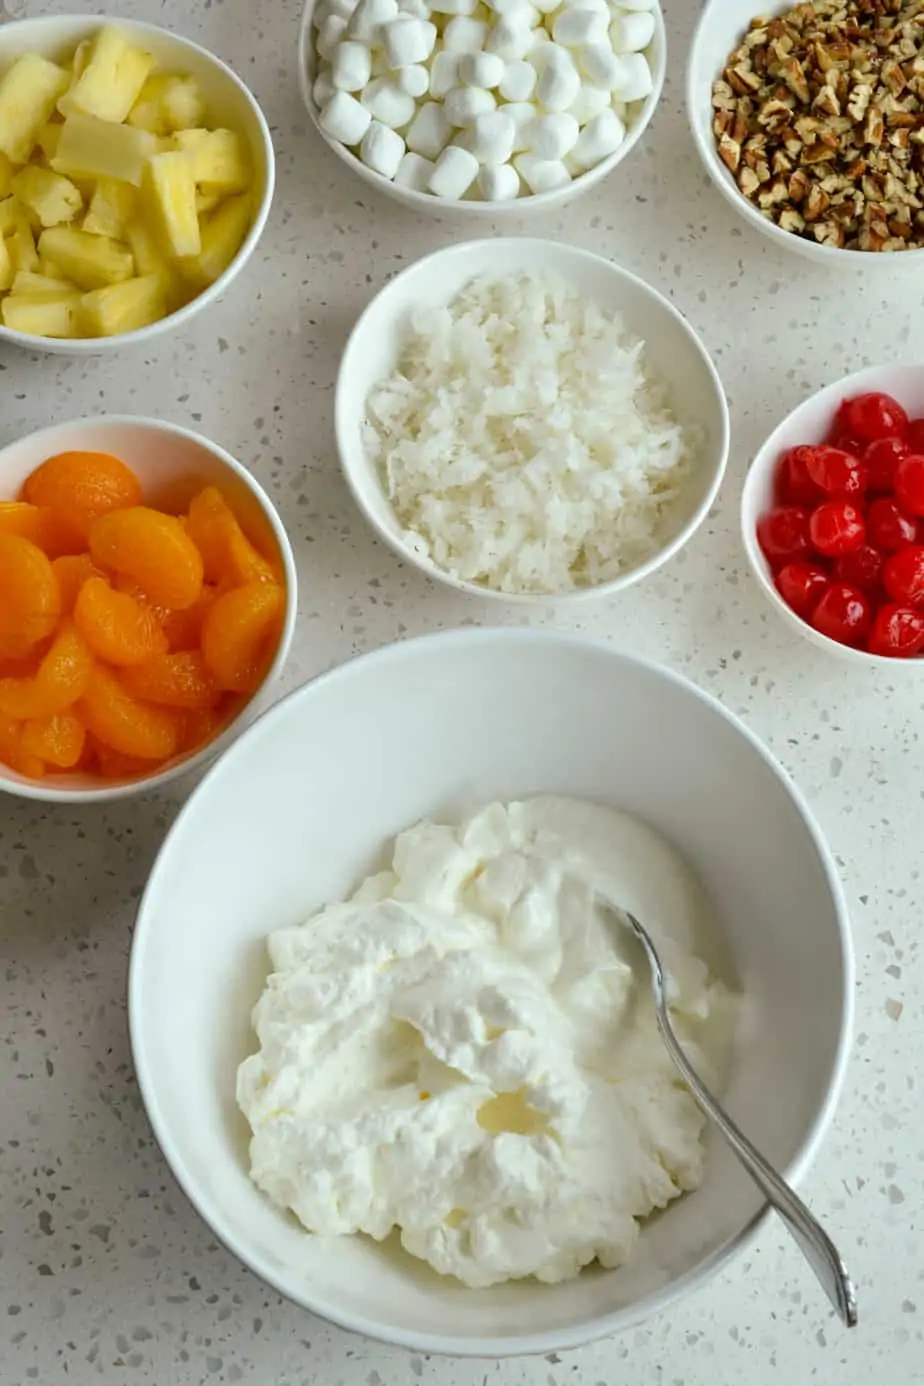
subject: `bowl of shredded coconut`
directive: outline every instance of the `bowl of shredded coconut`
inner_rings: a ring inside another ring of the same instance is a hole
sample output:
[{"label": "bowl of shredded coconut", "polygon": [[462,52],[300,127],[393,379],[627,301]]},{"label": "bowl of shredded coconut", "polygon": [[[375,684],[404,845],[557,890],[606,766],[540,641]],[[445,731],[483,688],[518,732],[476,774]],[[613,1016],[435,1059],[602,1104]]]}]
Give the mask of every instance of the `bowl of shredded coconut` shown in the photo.
[{"label": "bowl of shredded coconut", "polygon": [[533,238],[475,241],[438,252],[410,266],[382,289],[359,318],[344,352],[337,383],[335,425],[340,461],[357,504],[379,537],[429,576],[469,593],[512,601],[571,600],[614,594],[654,572],[687,542],[712,506],[724,475],[729,443],[728,408],[718,374],[692,327],[664,296],[614,263],[577,248]]}]

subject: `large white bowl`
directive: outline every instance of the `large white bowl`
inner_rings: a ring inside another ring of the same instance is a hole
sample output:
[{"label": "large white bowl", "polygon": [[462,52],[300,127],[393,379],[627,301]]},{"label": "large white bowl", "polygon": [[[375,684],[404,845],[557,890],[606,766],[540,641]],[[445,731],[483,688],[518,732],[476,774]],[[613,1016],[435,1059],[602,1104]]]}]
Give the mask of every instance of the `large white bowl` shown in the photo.
[{"label": "large white bowl", "polygon": [[365,1238],[314,1239],[271,1205],[248,1179],[248,1128],[235,1103],[236,1068],[256,1046],[248,1018],[268,970],[263,938],[349,891],[374,865],[387,840],[422,816],[453,815],[494,800],[552,792],[610,803],[638,814],[673,841],[700,874],[745,998],[726,1093],[729,1110],[782,1171],[798,1181],[817,1153],[843,1082],[852,1014],[853,964],[847,914],[832,859],[800,794],[746,728],[711,698],[671,672],[589,641],[538,632],[470,629],[394,645],[352,662],[293,693],[252,728],[206,777],[174,824],[151,874],[134,929],[129,988],[131,1042],[140,1087],[154,1131],[178,1181],[213,1231],[236,1255],[282,1294],[343,1327],[420,1351],[485,1356],[555,1351],[625,1329],[699,1286],[745,1247],[764,1216],[761,1197],[720,1139],[709,1138],[705,1183],[644,1227],[634,1260],[617,1272],[590,1272],[557,1287],[530,1281],[475,1292]]},{"label": "large white bowl", "polygon": [[[472,595],[534,605],[548,601],[579,602],[591,597],[614,595],[655,571],[686,544],[707,515],[723,480],[729,448],[729,416],[725,394],[716,370],[696,332],[669,300],[648,284],[611,261],[567,244],[528,237],[466,242],[429,255],[403,270],[376,295],[355,324],[341,360],[335,396],[335,432],[341,464],[355,501],[376,534],[398,554],[432,578]],[[514,595],[459,580],[416,552],[406,538],[362,441],[367,398],[374,386],[392,373],[400,356],[411,311],[449,301],[476,277],[523,274],[561,278],[602,309],[619,312],[630,332],[646,341],[646,360],[653,375],[667,386],[670,404],[680,421],[699,430],[698,463],[676,507],[663,519],[657,550],[648,559],[609,582],[565,593]]]},{"label": "large white bowl", "polygon": [[319,109],[313,97],[315,58],[312,23],[317,0],[306,0],[298,42],[298,82],[303,103],[318,134],[343,163],[365,183],[411,209],[431,216],[486,221],[508,225],[528,214],[546,212],[563,206],[597,185],[631,154],[647,130],[661,96],[667,68],[667,44],[663,16],[657,3],[654,8],[655,34],[646,53],[652,72],[653,90],[641,105],[623,143],[618,150],[562,188],[546,193],[524,195],[510,202],[489,202],[472,198],[446,199],[402,187],[365,165],[352,150],[328,136],[319,122]]},{"label": "large white bowl", "polygon": [[269,128],[258,103],[241,79],[220,59],[188,39],[149,24],[119,17],[110,21],[103,15],[51,15],[0,24],[0,74],[21,54],[35,52],[53,60],[69,59],[80,42],[96,34],[108,21],[154,56],[165,69],[194,77],[206,97],[210,123],[239,131],[249,146],[254,176],[252,224],[234,260],[216,281],[179,310],[144,328],[112,337],[57,340],[19,332],[0,325],[0,343],[9,342],[33,351],[74,356],[109,354],[130,347],[147,347],[165,334],[184,328],[193,318],[219,298],[240,275],[253,254],[265,228],[273,198],[275,175],[275,157]]},{"label": "large white bowl", "polygon": [[724,198],[752,228],[768,237],[779,247],[831,268],[851,267],[865,272],[919,269],[924,257],[924,249],[882,254],[823,245],[786,231],[762,215],[755,205],[740,192],[732,175],[719,157],[713,130],[712,87],[754,18],[785,12],[793,7],[794,0],[708,0],[695,31],[687,62],[686,93],[688,119],[695,144],[706,171]]}]

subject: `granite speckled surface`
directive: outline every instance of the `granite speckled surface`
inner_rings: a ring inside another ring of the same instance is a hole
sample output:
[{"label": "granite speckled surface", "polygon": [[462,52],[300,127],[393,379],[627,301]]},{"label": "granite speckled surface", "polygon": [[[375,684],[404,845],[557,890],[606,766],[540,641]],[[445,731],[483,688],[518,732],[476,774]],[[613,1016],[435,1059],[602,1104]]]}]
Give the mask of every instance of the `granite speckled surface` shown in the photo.
[{"label": "granite speckled surface", "polygon": [[[855,1057],[835,1127],[804,1190],[837,1234],[859,1283],[862,1325],[849,1339],[832,1318],[796,1252],[772,1224],[745,1258],[662,1320],[579,1352],[520,1363],[445,1363],[354,1340],[275,1297],[219,1247],[175,1186],[147,1126],[131,1070],[123,992],[134,906],[163,833],[191,785],[101,811],[52,811],[7,797],[0,802],[0,1383],[262,1382],[283,1386],[488,1386],[635,1386],[767,1386],[780,1380],[862,1386],[870,1379],[924,1383],[924,1126],[921,1071],[924,964],[920,947],[921,685],[846,672],[788,633],[750,581],[736,535],[738,493],[749,455],[779,416],[819,385],[870,362],[924,360],[924,323],[903,282],[846,280],[778,252],[741,227],[701,174],[682,116],[682,61],[692,27],[692,0],[669,0],[670,82],[644,145],[601,189],[567,211],[523,228],[608,254],[664,289],[702,333],[725,379],[735,420],[729,478],[713,515],[681,558],[638,590],[562,621],[551,608],[536,621],[581,630],[671,664],[717,695],[768,742],[808,795],[843,867],[859,958]],[[175,28],[201,41],[235,66],[263,104],[278,148],[278,195],[266,237],[245,279],[188,333],[151,356],[83,363],[0,350],[0,444],[50,422],[103,410],[156,414],[201,429],[250,465],[275,499],[295,546],[301,581],[300,623],[285,688],[355,653],[406,635],[475,621],[523,622],[523,614],[439,591],[372,542],[339,477],[331,436],[332,391],[339,351],[355,315],[385,278],[418,256],[458,238],[458,229],[412,216],[367,192],[315,138],[299,105],[293,66],[298,0],[134,0],[111,9]],[[76,8],[59,0],[0,0],[0,18]]]}]

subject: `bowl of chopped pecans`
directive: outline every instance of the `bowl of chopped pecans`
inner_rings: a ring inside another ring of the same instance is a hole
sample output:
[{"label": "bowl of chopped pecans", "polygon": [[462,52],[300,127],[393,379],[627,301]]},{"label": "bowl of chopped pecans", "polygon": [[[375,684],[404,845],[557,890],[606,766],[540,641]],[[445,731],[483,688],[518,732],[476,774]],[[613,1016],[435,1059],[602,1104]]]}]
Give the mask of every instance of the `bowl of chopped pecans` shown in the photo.
[{"label": "bowl of chopped pecans", "polygon": [[806,4],[773,4],[771,15],[755,0],[708,0],[695,35],[686,72],[688,113],[694,139],[705,167],[721,193],[748,222],[780,245],[821,263],[853,261],[860,268],[894,264],[894,251],[916,256],[924,249],[924,6],[920,0],[807,0]]}]

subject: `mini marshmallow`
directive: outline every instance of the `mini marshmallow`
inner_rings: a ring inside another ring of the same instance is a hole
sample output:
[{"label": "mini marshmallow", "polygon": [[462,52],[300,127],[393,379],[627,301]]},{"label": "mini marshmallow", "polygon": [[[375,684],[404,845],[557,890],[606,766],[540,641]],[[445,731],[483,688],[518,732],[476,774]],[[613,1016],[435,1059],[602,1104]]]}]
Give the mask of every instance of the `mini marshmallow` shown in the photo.
[{"label": "mini marshmallow", "polygon": [[544,51],[552,42],[550,34],[545,28],[540,26],[533,30],[531,34],[531,44],[528,53],[531,60],[536,56]]},{"label": "mini marshmallow", "polygon": [[419,107],[406,133],[406,141],[408,149],[429,159],[436,160],[448,142],[451,136],[451,129],[442,106],[435,102],[428,102]]},{"label": "mini marshmallow", "polygon": [[372,118],[371,113],[350,94],[342,91],[338,91],[322,109],[319,118],[320,127],[332,138],[348,146],[353,146],[360,143],[371,124]]},{"label": "mini marshmallow", "polygon": [[492,28],[485,41],[485,48],[489,53],[494,54],[507,62],[522,60],[530,50],[536,34],[546,32],[541,29],[532,30],[518,23],[502,18]]},{"label": "mini marshmallow", "polygon": [[575,167],[583,170],[594,166],[613,153],[620,147],[626,137],[626,127],[620,118],[611,110],[604,110],[587,122],[570,154],[570,161]]},{"label": "mini marshmallow", "polygon": [[609,108],[611,103],[611,93],[604,88],[585,82],[581,87],[575,102],[568,108],[570,114],[574,116],[580,126],[584,125],[593,117],[605,109]]},{"label": "mini marshmallow", "polygon": [[561,0],[531,0],[537,10],[544,15],[554,12],[561,5]]},{"label": "mini marshmallow", "polygon": [[659,2],[659,0],[618,0],[618,8],[625,11],[638,12],[653,10]]},{"label": "mini marshmallow", "polygon": [[567,50],[554,43],[548,45],[547,56],[543,53],[543,60],[537,83],[536,94],[539,104],[549,111],[559,111],[567,109],[577,97],[581,85],[580,78]]},{"label": "mini marshmallow", "polygon": [[324,64],[321,68],[312,88],[313,101],[318,108],[325,106],[335,94],[336,90],[333,84],[330,65]]},{"label": "mini marshmallow", "polygon": [[430,74],[426,66],[414,64],[397,70],[394,77],[395,83],[401,91],[416,99],[426,94],[429,88],[430,80]]},{"label": "mini marshmallow", "polygon": [[406,16],[401,16],[382,26],[381,39],[391,66],[397,68],[426,61],[434,49],[437,36],[436,26],[430,21]]},{"label": "mini marshmallow", "polygon": [[549,192],[565,186],[571,181],[571,177],[564,163],[556,160],[543,160],[530,153],[520,153],[514,160],[514,166],[534,194]]},{"label": "mini marshmallow", "polygon": [[478,0],[432,0],[429,6],[431,12],[439,14],[468,16],[472,15],[477,7]]},{"label": "mini marshmallow", "polygon": [[607,36],[609,16],[608,12],[597,9],[571,8],[559,11],[555,17],[552,29],[552,38],[556,43],[569,48],[579,48],[589,44],[606,41]]},{"label": "mini marshmallow", "polygon": [[609,29],[609,37],[614,51],[618,54],[630,54],[643,51],[651,43],[655,30],[654,16],[649,12],[636,12],[617,15]]},{"label": "mini marshmallow", "polygon": [[507,18],[512,22],[528,28],[534,27],[538,22],[539,16],[537,8],[528,0],[484,0],[485,4],[500,18]]},{"label": "mini marshmallow", "polygon": [[621,56],[619,60],[622,65],[621,73],[614,87],[614,95],[620,102],[629,103],[645,99],[653,90],[653,81],[651,71],[645,56],[639,52]]},{"label": "mini marshmallow", "polygon": [[422,193],[427,191],[430,178],[435,166],[432,161],[412,152],[408,152],[403,157],[394,178],[394,182],[398,185]]},{"label": "mini marshmallow", "polygon": [[514,120],[501,109],[477,115],[466,134],[465,145],[476,158],[481,165],[497,165],[506,163],[512,155],[516,131]]},{"label": "mini marshmallow", "polygon": [[388,179],[393,179],[405,154],[405,144],[401,136],[385,125],[373,120],[361,142],[359,156],[362,162]]},{"label": "mini marshmallow", "polygon": [[337,45],[332,58],[332,81],[337,89],[350,92],[361,92],[371,80],[371,50],[366,44],[355,40],[346,40]]},{"label": "mini marshmallow", "polygon": [[454,87],[459,84],[459,75],[458,70],[460,58],[458,54],[441,50],[434,56],[430,68],[430,92],[435,97],[443,97]]},{"label": "mini marshmallow", "polygon": [[399,14],[425,20],[429,20],[431,15],[431,11],[429,6],[425,0],[398,0],[399,10]]},{"label": "mini marshmallow", "polygon": [[527,151],[541,159],[550,160],[561,160],[576,144],[579,138],[580,128],[574,116],[564,112],[540,115],[533,119],[522,133],[527,142]]},{"label": "mini marshmallow", "polygon": [[539,113],[537,108],[532,102],[511,102],[503,107],[503,112],[514,121],[515,131],[513,148],[515,153],[527,150],[529,146],[527,132],[530,124]]},{"label": "mini marshmallow", "polygon": [[377,122],[391,129],[401,129],[413,120],[417,107],[414,98],[399,87],[393,76],[377,78],[368,84],[361,96],[361,101]]},{"label": "mini marshmallow", "polygon": [[313,21],[315,28],[320,29],[327,18],[334,16],[341,18],[348,23],[358,5],[358,0],[325,0],[314,9]]},{"label": "mini marshmallow", "polygon": [[350,20],[348,31],[349,37],[368,43],[376,42],[382,25],[395,19],[398,14],[397,0],[360,0]]},{"label": "mini marshmallow", "polygon": [[346,33],[348,21],[341,16],[331,15],[325,20],[318,33],[316,41],[316,49],[320,58],[331,61],[336,48]]},{"label": "mini marshmallow", "polygon": [[529,62],[522,60],[507,64],[499,85],[501,96],[508,101],[514,102],[527,101],[532,95],[535,89],[537,78],[536,70]]},{"label": "mini marshmallow", "polygon": [[506,201],[516,199],[520,191],[520,181],[518,173],[509,163],[481,167],[478,177],[479,188],[486,201]]},{"label": "mini marshmallow", "polygon": [[479,171],[478,161],[470,151],[451,145],[441,152],[429,181],[429,191],[439,197],[454,199],[462,198],[473,182]]},{"label": "mini marshmallow", "polygon": [[464,85],[489,89],[499,87],[507,68],[503,59],[495,54],[484,52],[478,53],[465,53],[460,57],[458,65],[458,74],[460,82]]},{"label": "mini marshmallow", "polygon": [[443,33],[443,46],[446,51],[458,53],[478,52],[485,48],[485,43],[488,33],[488,26],[485,21],[464,16],[456,16],[448,22]]},{"label": "mini marshmallow", "polygon": [[446,117],[451,126],[464,128],[471,125],[477,116],[495,110],[496,100],[492,93],[482,88],[474,87],[458,87],[452,89],[444,99],[443,108]]},{"label": "mini marshmallow", "polygon": [[582,72],[592,84],[612,91],[626,76],[624,59],[613,53],[609,41],[585,46],[579,53],[579,61]]}]

